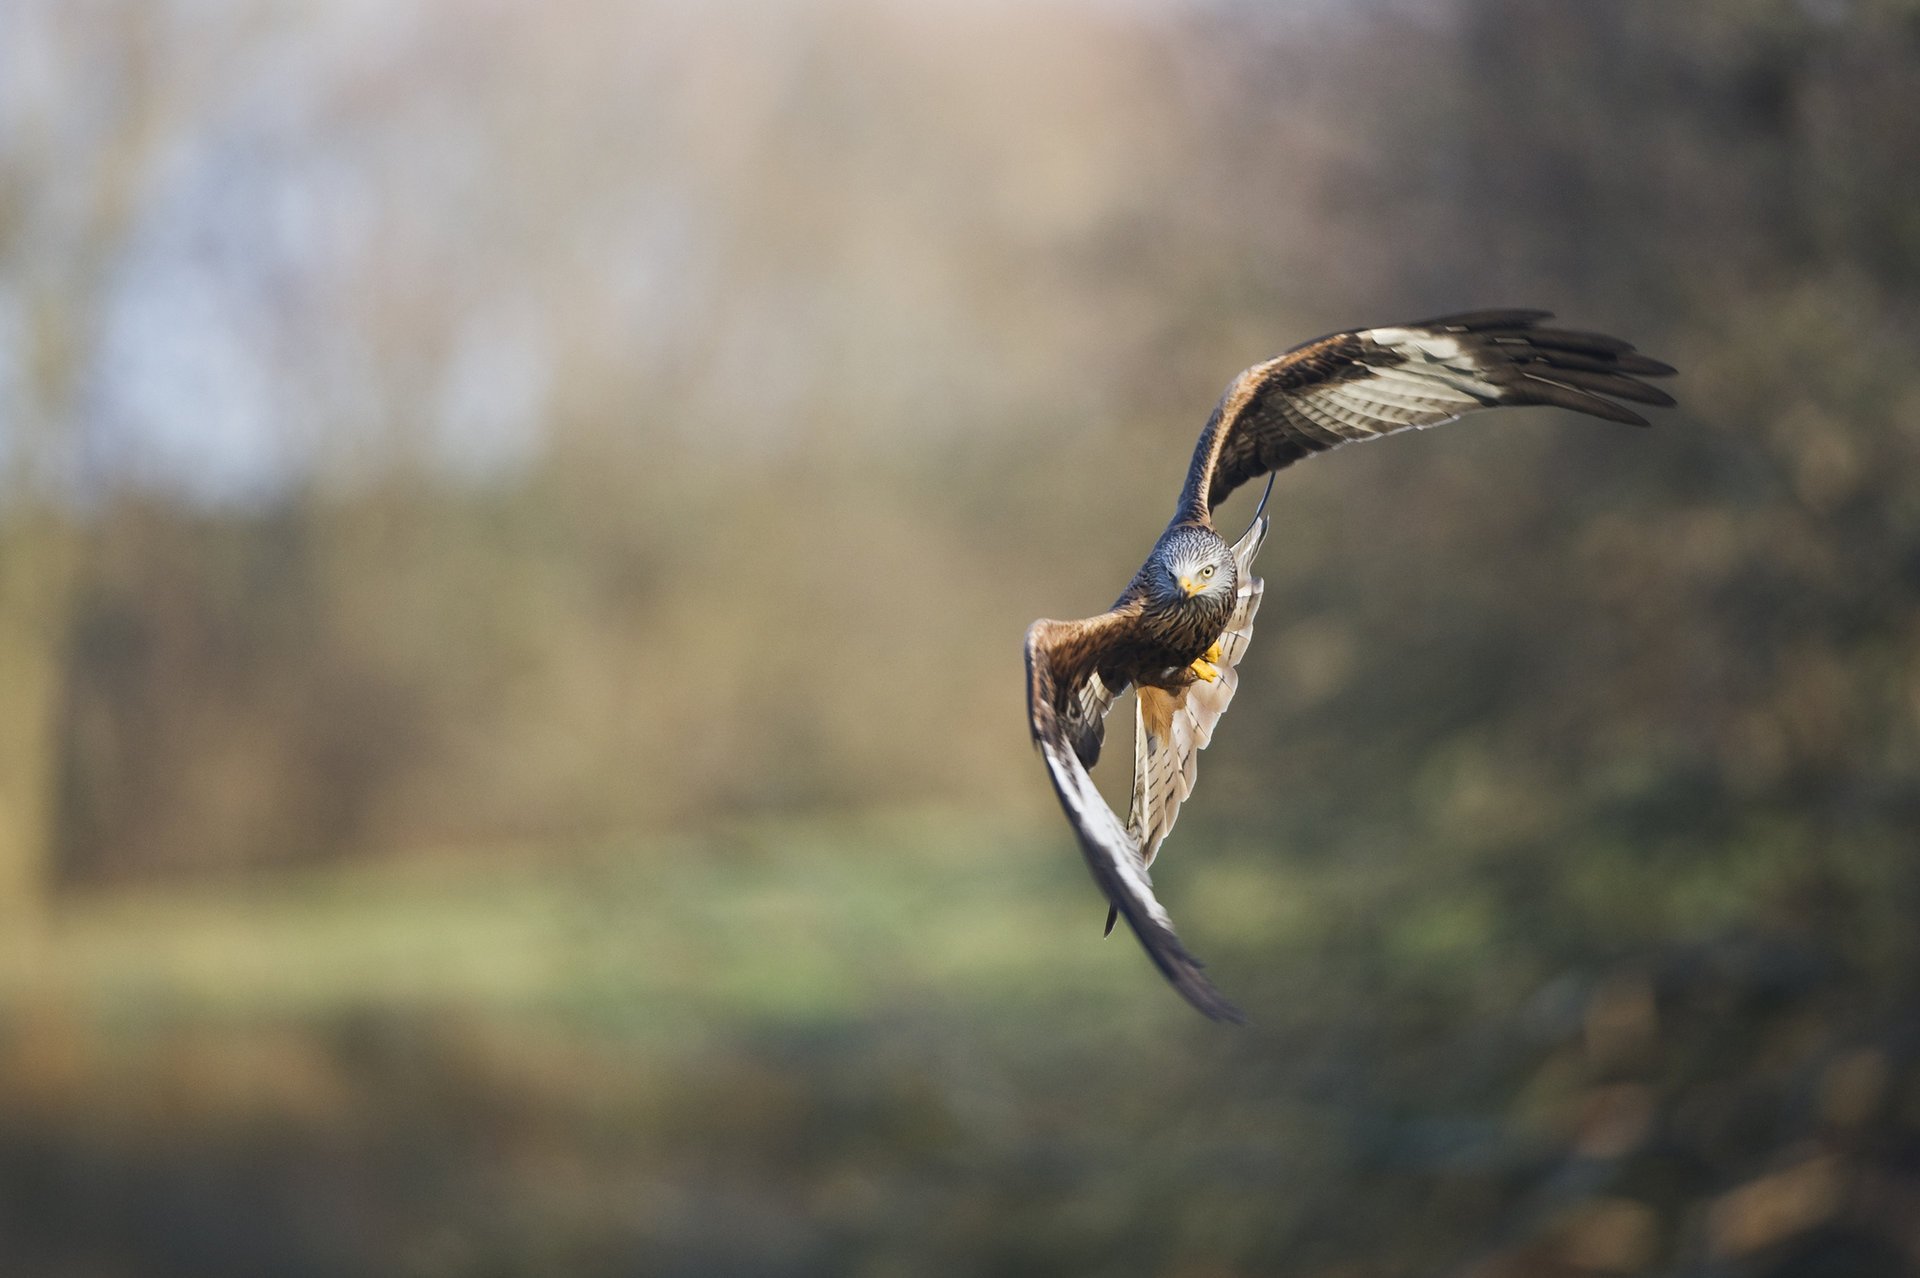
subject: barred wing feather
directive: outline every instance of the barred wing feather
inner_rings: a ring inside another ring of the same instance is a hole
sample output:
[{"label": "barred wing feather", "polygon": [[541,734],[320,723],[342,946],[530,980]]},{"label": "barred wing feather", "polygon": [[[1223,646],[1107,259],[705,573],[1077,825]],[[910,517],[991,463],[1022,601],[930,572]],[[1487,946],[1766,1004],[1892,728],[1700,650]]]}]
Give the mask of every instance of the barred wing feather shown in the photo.
[{"label": "barred wing feather", "polygon": [[1472,411],[1506,406],[1549,405],[1616,422],[1645,427],[1646,419],[1617,401],[1663,406],[1674,403],[1667,393],[1638,379],[1672,374],[1672,367],[1636,352],[1629,343],[1605,335],[1540,327],[1551,312],[1533,310],[1474,312],[1332,335],[1307,343],[1241,373],[1228,387],[1197,443],[1180,502],[1180,518],[1204,520],[1231,491],[1251,479],[1343,444],[1448,423]]}]

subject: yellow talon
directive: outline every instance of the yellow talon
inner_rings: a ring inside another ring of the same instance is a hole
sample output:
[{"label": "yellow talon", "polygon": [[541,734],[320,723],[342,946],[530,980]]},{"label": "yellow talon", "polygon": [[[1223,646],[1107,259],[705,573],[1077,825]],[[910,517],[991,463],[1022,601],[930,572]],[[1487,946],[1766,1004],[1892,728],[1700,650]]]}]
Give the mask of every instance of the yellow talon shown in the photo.
[{"label": "yellow talon", "polygon": [[1206,662],[1216,664],[1222,661],[1223,654],[1217,639],[1209,648],[1201,659]]},{"label": "yellow talon", "polygon": [[1194,661],[1189,668],[1197,679],[1210,683],[1220,678],[1220,673],[1217,667],[1209,660],[1203,657]]}]

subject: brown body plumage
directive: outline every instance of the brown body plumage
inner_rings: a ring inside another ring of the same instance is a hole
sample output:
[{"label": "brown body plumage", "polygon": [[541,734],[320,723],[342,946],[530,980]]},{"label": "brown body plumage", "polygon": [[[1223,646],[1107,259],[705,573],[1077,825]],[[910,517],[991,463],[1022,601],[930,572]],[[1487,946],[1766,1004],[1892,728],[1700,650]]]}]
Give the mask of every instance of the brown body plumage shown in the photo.
[{"label": "brown body plumage", "polygon": [[[1644,426],[1645,420],[1616,401],[1671,405],[1667,394],[1636,379],[1674,371],[1612,337],[1539,327],[1545,311],[1487,311],[1332,335],[1244,371],[1230,384],[1198,440],[1175,515],[1142,567],[1108,613],[1078,621],[1037,621],[1026,639],[1030,728],[1093,874],[1118,916],[1125,917],[1160,970],[1202,1012],[1222,1020],[1240,1016],[1205,978],[1152,892],[1147,870],[1193,784],[1196,758],[1231,699],[1262,591],[1250,568],[1268,524],[1262,513],[1238,542],[1229,545],[1212,526],[1214,507],[1245,482],[1346,442],[1439,424],[1478,409],[1514,405],[1553,405],[1598,418]],[[1100,797],[1086,771],[1099,759],[1106,712],[1128,686],[1139,687],[1133,799],[1125,827]]]}]

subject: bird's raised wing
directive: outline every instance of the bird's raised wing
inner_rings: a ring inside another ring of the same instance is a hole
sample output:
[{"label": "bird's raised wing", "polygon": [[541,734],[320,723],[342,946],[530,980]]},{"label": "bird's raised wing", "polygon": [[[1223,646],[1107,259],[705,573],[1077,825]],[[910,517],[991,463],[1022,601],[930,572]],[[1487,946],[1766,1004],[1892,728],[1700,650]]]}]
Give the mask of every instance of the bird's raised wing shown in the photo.
[{"label": "bird's raised wing", "polygon": [[1078,839],[1092,876],[1117,912],[1126,918],[1153,962],[1182,995],[1199,1010],[1213,1019],[1239,1021],[1242,1014],[1213,987],[1176,935],[1167,912],[1154,896],[1138,840],[1124,827],[1093,784],[1078,743],[1084,726],[1072,724],[1069,716],[1078,712],[1087,680],[1096,677],[1103,656],[1130,645],[1137,614],[1121,609],[1080,622],[1035,621],[1025,641],[1031,732],[1044,757],[1052,784]]},{"label": "bird's raised wing", "polygon": [[1134,781],[1128,832],[1139,842],[1145,867],[1151,865],[1195,782],[1198,751],[1209,745],[1215,727],[1237,690],[1237,665],[1250,644],[1253,620],[1262,596],[1263,583],[1250,569],[1268,528],[1268,518],[1262,513],[1233,547],[1237,583],[1234,609],[1220,640],[1219,677],[1211,682],[1197,682],[1177,692],[1141,687],[1137,701]]},{"label": "bird's raised wing", "polygon": [[1323,337],[1243,372],[1231,383],[1199,439],[1181,497],[1179,518],[1204,520],[1229,493],[1247,480],[1348,442],[1444,423],[1478,409],[1515,405],[1549,405],[1641,427],[1648,422],[1615,399],[1668,407],[1672,397],[1636,378],[1669,375],[1673,368],[1636,352],[1629,343],[1603,335],[1538,327],[1552,313],[1535,309],[1468,313]]}]

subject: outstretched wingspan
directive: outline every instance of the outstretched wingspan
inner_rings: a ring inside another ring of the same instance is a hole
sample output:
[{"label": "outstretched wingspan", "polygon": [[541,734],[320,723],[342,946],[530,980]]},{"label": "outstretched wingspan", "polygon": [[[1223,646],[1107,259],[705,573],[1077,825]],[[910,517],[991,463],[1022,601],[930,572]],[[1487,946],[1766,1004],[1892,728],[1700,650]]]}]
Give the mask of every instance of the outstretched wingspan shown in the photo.
[{"label": "outstretched wingspan", "polygon": [[1125,828],[1097,790],[1084,763],[1080,744],[1091,735],[1088,725],[1071,717],[1081,713],[1087,681],[1097,678],[1102,656],[1129,643],[1131,616],[1122,609],[1095,618],[1071,622],[1038,621],[1029,629],[1025,643],[1031,730],[1046,762],[1050,779],[1071,822],[1092,875],[1116,911],[1125,918],[1160,971],[1191,1004],[1211,1018],[1238,1022],[1244,1017],[1204,976],[1201,963],[1188,952],[1174,931],[1169,915],[1153,894],[1139,840]]},{"label": "outstretched wingspan", "polygon": [[[1195,782],[1197,751],[1205,747],[1237,687],[1236,665],[1247,647],[1262,588],[1250,567],[1267,525],[1258,512],[1246,536],[1230,548],[1212,526],[1216,506],[1246,481],[1341,444],[1441,424],[1482,408],[1547,404],[1603,419],[1644,426],[1645,420],[1618,401],[1666,406],[1673,400],[1642,380],[1675,371],[1614,337],[1541,327],[1546,311],[1508,310],[1475,312],[1324,337],[1241,373],[1229,386],[1196,445],[1175,518],[1112,611],[1080,622],[1037,621],[1027,633],[1026,658],[1031,729],[1094,877],[1112,906],[1107,927],[1123,915],[1163,974],[1202,1012],[1217,1019],[1240,1020],[1240,1015],[1206,979],[1151,890],[1149,867]],[[1094,786],[1087,770],[1099,759],[1107,710],[1130,683],[1140,686],[1130,821],[1123,825]]]},{"label": "outstretched wingspan", "polygon": [[1668,407],[1674,401],[1664,392],[1635,379],[1672,374],[1672,367],[1637,353],[1629,343],[1608,336],[1538,327],[1552,313],[1535,309],[1468,313],[1323,337],[1244,371],[1231,383],[1198,441],[1181,497],[1178,518],[1203,522],[1226,496],[1248,480],[1345,443],[1442,424],[1479,409],[1521,405],[1550,405],[1609,420],[1645,427],[1646,420],[1615,400]]}]

